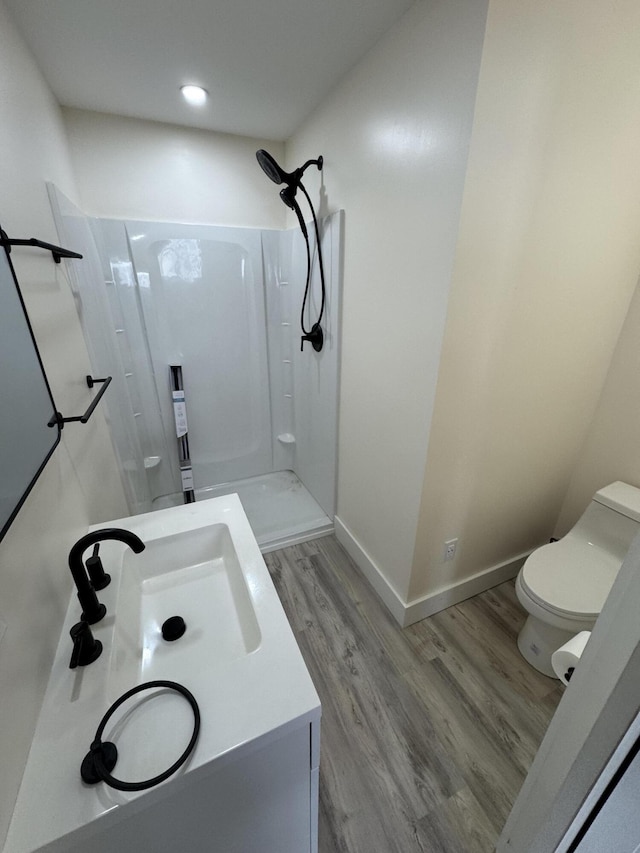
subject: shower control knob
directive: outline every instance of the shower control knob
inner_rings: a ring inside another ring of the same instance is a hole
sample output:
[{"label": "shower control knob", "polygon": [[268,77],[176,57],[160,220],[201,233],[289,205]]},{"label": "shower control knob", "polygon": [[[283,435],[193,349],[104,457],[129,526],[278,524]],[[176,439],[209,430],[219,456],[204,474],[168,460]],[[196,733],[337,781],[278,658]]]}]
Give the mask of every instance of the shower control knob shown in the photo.
[{"label": "shower control knob", "polygon": [[182,637],[186,630],[186,624],[183,618],[179,616],[174,616],[167,619],[163,624],[161,630],[163,639],[169,642],[174,641]]}]

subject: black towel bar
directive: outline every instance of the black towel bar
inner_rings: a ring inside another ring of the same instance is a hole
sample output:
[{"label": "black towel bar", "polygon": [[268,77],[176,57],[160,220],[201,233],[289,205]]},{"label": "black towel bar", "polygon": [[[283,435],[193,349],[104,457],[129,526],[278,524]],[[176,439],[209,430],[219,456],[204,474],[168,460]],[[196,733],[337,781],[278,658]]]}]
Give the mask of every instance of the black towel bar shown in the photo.
[{"label": "black towel bar", "polygon": [[56,412],[48,423],[49,428],[57,425],[62,429],[65,423],[74,422],[87,423],[112,380],[111,376],[98,379],[88,375],[86,377],[87,387],[92,388],[95,383],[103,383],[102,387],[96,396],[92,401],[86,412],[82,416],[63,417],[60,412]]},{"label": "black towel bar", "polygon": [[71,249],[63,249],[62,246],[54,246],[53,243],[45,243],[44,240],[38,240],[34,237],[29,237],[23,240],[20,240],[14,237],[8,237],[7,232],[0,228],[0,246],[4,246],[8,253],[11,251],[11,246],[35,246],[39,249],[45,249],[53,255],[53,259],[58,265],[61,258],[83,258],[78,252],[72,252]]},{"label": "black towel bar", "polygon": [[55,263],[59,264],[62,258],[71,258],[82,259],[83,255],[61,247],[33,238],[20,239],[14,238],[9,238],[5,231],[0,228],[0,244],[6,248],[7,252],[11,251],[11,246],[31,246],[41,248],[51,252]]}]

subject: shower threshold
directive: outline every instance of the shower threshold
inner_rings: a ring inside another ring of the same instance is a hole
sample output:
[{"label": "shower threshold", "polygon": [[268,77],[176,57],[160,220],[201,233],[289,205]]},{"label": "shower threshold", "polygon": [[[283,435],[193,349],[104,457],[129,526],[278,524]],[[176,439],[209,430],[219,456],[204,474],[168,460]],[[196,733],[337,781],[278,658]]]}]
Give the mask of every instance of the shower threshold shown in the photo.
[{"label": "shower threshold", "polygon": [[[280,471],[223,484],[196,489],[195,493],[197,501],[234,493],[238,494],[261,551],[264,553],[332,533],[335,525],[292,471]],[[154,510],[180,505],[183,501],[181,493],[156,498],[151,505]]]}]

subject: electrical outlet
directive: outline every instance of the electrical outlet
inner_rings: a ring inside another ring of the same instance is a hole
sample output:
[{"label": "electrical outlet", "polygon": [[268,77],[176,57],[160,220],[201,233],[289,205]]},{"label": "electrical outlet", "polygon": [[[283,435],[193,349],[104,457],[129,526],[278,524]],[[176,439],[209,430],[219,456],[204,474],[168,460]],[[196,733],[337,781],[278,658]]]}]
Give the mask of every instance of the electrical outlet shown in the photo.
[{"label": "electrical outlet", "polygon": [[458,542],[458,538],[454,538],[449,540],[445,541],[444,546],[444,561],[450,561],[454,559],[456,552]]}]

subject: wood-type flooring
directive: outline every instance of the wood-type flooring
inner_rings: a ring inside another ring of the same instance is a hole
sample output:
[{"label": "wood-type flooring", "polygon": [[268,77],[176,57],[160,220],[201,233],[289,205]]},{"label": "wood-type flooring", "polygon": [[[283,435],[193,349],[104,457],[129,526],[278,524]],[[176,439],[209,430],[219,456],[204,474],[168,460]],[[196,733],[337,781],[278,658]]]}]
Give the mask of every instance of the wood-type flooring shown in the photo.
[{"label": "wood-type flooring", "polygon": [[515,641],[524,618],[511,581],[401,630],[333,535],[264,555],[265,559],[322,703],[319,841],[319,853],[491,853],[563,691],[559,682],[539,674],[520,657]]}]

